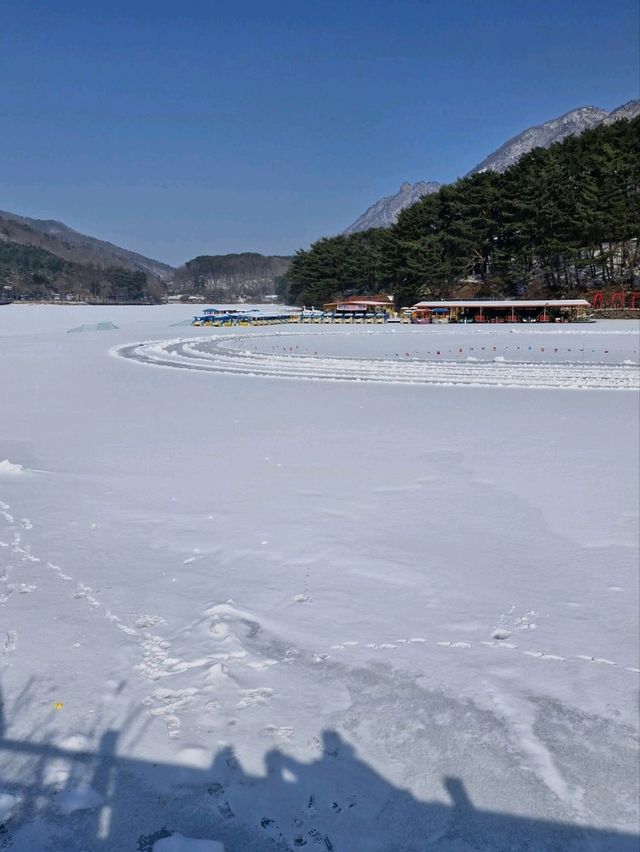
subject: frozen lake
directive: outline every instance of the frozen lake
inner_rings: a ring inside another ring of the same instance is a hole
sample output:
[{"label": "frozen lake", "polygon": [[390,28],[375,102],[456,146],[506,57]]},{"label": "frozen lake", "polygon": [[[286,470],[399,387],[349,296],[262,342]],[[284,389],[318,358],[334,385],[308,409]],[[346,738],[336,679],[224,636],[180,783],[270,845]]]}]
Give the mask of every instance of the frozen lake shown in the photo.
[{"label": "frozen lake", "polygon": [[[180,326],[195,312],[191,306],[129,307],[0,306],[0,666],[0,850],[163,850],[170,835],[221,842],[226,851],[421,852],[425,850],[636,849],[638,844],[638,323],[616,322],[550,327],[327,327],[214,329]],[[101,323],[103,330],[68,331]]]}]

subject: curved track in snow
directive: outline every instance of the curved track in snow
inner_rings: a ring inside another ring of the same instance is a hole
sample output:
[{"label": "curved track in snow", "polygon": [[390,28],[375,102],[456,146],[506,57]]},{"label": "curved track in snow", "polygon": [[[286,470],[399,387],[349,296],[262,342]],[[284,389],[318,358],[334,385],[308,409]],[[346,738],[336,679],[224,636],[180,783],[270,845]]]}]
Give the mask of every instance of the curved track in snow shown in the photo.
[{"label": "curved track in snow", "polygon": [[[142,364],[204,372],[277,378],[405,384],[572,389],[615,389],[640,390],[640,372],[635,364],[595,364],[500,361],[401,360],[259,353],[235,348],[244,339],[250,339],[248,334],[219,337],[184,338],[126,344],[114,348],[113,354]],[[258,335],[263,338],[276,335]],[[259,336],[251,334],[251,340]]]}]

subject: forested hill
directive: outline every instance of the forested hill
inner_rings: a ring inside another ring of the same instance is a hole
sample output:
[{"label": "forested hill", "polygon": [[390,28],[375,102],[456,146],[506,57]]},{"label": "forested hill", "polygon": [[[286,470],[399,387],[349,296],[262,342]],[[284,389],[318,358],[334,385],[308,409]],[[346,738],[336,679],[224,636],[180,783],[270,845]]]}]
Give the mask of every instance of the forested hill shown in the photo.
[{"label": "forested hill", "polygon": [[502,173],[491,170],[472,174],[425,197],[400,213],[397,223],[391,227],[320,239],[307,250],[296,253],[287,276],[290,303],[322,304],[337,296],[385,291],[394,293],[398,304],[410,305],[422,297],[442,298],[454,295],[504,297],[522,296],[559,297],[576,295],[596,286],[621,285],[632,286],[640,273],[640,118],[597,126],[545,149],[538,148],[523,156],[516,164]]},{"label": "forested hill", "polygon": [[2,211],[0,211],[0,232],[4,240],[39,247],[73,263],[94,265],[104,268],[118,266],[135,271],[141,271],[157,280],[166,280],[174,272],[171,266],[108,242],[81,233],[58,221],[36,219]]},{"label": "forested hill", "polygon": [[286,287],[284,276],[290,266],[291,258],[284,256],[264,256],[257,252],[208,256],[199,256],[189,261],[177,270],[169,286],[170,292],[203,295],[213,301],[224,301],[231,302],[241,299],[259,301],[267,295],[277,293],[284,294]]},{"label": "forested hill", "polygon": [[0,300],[49,300],[54,298],[108,302],[116,301],[125,302],[160,301],[164,293],[163,285],[140,270],[136,271],[119,266],[102,268],[91,264],[74,263],[36,246],[3,240],[0,231]]},{"label": "forested hill", "polygon": [[172,267],[109,243],[80,233],[57,221],[34,219],[0,211],[0,297],[38,299],[47,299],[55,296],[94,300],[124,301],[157,300],[164,294],[164,281],[172,271]]}]

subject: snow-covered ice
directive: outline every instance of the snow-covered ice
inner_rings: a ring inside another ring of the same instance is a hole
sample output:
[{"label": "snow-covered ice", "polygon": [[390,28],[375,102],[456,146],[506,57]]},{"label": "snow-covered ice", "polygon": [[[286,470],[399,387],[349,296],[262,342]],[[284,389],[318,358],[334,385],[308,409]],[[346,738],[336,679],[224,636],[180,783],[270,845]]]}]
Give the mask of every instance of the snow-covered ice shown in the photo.
[{"label": "snow-covered ice", "polygon": [[[7,305],[0,310],[0,841],[13,851],[184,850],[352,852],[501,849],[636,849],[638,844],[638,326],[627,322],[551,327],[319,327],[234,329],[172,328],[192,316],[189,306],[115,308]],[[95,334],[66,334],[74,327],[110,322],[114,326]]]},{"label": "snow-covered ice", "polygon": [[0,823],[6,822],[11,816],[16,805],[16,797],[7,793],[0,792]]},{"label": "snow-covered ice", "polygon": [[58,795],[56,804],[61,813],[67,816],[73,812],[83,810],[92,810],[100,806],[104,801],[102,796],[90,786],[86,784],[80,784],[79,786],[65,790]]},{"label": "snow-covered ice", "polygon": [[224,847],[219,842],[185,837],[179,834],[174,834],[169,837],[158,840],[153,847],[153,852],[224,852]]}]

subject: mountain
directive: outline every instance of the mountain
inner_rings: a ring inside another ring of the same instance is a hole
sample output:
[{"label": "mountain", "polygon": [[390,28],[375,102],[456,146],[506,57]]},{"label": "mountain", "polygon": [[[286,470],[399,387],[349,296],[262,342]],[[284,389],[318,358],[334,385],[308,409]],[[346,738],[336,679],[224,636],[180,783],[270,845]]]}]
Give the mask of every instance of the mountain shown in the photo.
[{"label": "mountain", "polygon": [[241,253],[235,254],[196,257],[177,269],[169,285],[169,291],[175,294],[201,294],[214,301],[231,302],[238,300],[259,301],[268,295],[284,291],[285,286],[284,277],[291,263],[291,258],[284,256],[265,256],[258,253]]},{"label": "mountain", "polygon": [[595,107],[581,107],[537,126],[531,127],[506,142],[499,148],[487,157],[467,174],[472,174],[489,170],[501,172],[513,165],[526,153],[538,147],[547,148],[570,135],[578,134],[606,120],[610,114],[606,111]]},{"label": "mountain", "polygon": [[70,262],[94,266],[104,269],[117,266],[134,272],[140,271],[159,281],[165,281],[173,274],[173,267],[104,241],[80,233],[60,222],[53,220],[40,220],[0,210],[0,241],[29,245],[42,249]]},{"label": "mountain", "polygon": [[442,184],[431,181],[427,182],[421,181],[413,184],[404,181],[398,192],[394,195],[382,198],[371,206],[342,233],[347,235],[377,227],[387,227],[394,224],[400,211],[416,202],[425,195],[438,191]]},{"label": "mountain", "polygon": [[[622,119],[630,120],[640,115],[640,100],[632,100],[609,112],[596,107],[580,107],[540,125],[529,128],[506,142],[469,172],[468,175],[489,170],[501,172],[513,165],[525,154],[537,147],[547,148],[571,135],[580,133],[599,124],[611,124]],[[381,199],[373,205],[342,233],[346,235],[376,227],[387,227],[394,224],[400,211],[410,206],[424,195],[438,190],[442,184],[434,182],[419,182],[415,184],[403,183],[399,192],[394,195]]]},{"label": "mountain", "polygon": [[607,125],[623,119],[632,120],[640,115],[640,99],[636,99],[628,102],[610,112],[603,122],[603,124]]}]

